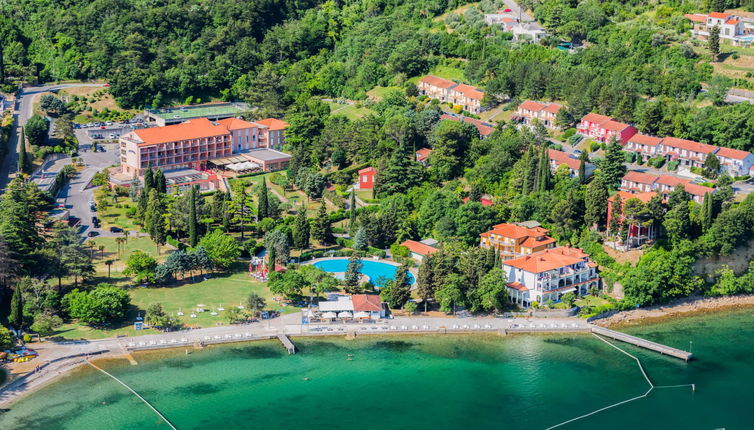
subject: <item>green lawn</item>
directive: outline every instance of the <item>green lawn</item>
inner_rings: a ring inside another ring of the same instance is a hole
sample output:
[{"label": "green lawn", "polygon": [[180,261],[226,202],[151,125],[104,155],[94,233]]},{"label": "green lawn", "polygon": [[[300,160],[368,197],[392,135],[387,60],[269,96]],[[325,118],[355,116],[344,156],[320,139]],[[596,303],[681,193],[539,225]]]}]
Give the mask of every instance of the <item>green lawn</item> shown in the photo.
[{"label": "green lawn", "polygon": [[450,80],[461,81],[465,79],[463,70],[455,67],[442,65],[439,65],[431,69],[429,74],[442,78]]},{"label": "green lawn", "polygon": [[[278,310],[284,313],[296,312],[298,308],[281,306],[275,301],[265,283],[259,282],[248,276],[245,263],[238,263],[234,268],[232,274],[213,274],[208,280],[202,280],[201,276],[195,275],[195,283],[188,282],[184,283],[180,282],[175,286],[155,288],[133,288],[128,290],[131,296],[133,306],[124,322],[109,330],[94,329],[87,326],[73,323],[66,324],[59,329],[56,335],[67,339],[87,338],[91,339],[111,337],[122,335],[150,334],[157,331],[148,330],[137,332],[132,328],[137,311],[143,316],[146,309],[150,304],[160,303],[167,313],[174,314],[180,310],[186,315],[178,318],[181,323],[201,327],[208,327],[228,323],[223,310],[216,316],[210,315],[212,308],[216,309],[221,306],[227,309],[238,306],[244,302],[249,293],[255,292],[266,299],[266,309]],[[190,318],[190,314],[195,310],[198,304],[206,305],[206,312],[198,312],[196,318]]]},{"label": "green lawn", "polygon": [[357,197],[364,201],[374,199],[374,191],[372,190],[356,190],[355,193]]},{"label": "green lawn", "polygon": [[387,87],[376,86],[367,92],[367,95],[372,99],[376,101],[380,100],[385,96],[388,91],[395,90],[402,91],[402,89],[398,87],[391,86]]},{"label": "green lawn", "polygon": [[597,296],[587,295],[576,301],[575,304],[580,307],[591,306],[600,306],[609,303],[608,301],[602,298]]},{"label": "green lawn", "polygon": [[330,107],[331,115],[342,115],[346,117],[351,120],[356,120],[364,117],[371,114],[375,114],[374,110],[364,107],[359,107],[355,105],[343,104],[332,102],[325,102]]},{"label": "green lawn", "polygon": [[[127,230],[139,230],[141,227],[135,224],[134,220],[126,216],[126,210],[136,204],[128,197],[119,197],[117,202],[105,208],[98,208],[98,212],[97,214],[102,224],[102,228],[106,230],[113,225]],[[120,205],[120,207],[116,207],[116,205]]]},{"label": "green lawn", "polygon": [[[125,260],[131,252],[138,249],[154,257],[158,258],[157,247],[149,237],[135,237],[129,236],[122,248],[122,259]],[[105,259],[110,258],[117,259],[117,245],[115,237],[100,237],[93,239],[87,243],[91,242],[96,243],[95,250],[101,245],[105,247]],[[159,257],[164,257],[173,249],[168,245],[160,246],[160,253]],[[98,251],[96,257],[99,259],[100,255]]]}]

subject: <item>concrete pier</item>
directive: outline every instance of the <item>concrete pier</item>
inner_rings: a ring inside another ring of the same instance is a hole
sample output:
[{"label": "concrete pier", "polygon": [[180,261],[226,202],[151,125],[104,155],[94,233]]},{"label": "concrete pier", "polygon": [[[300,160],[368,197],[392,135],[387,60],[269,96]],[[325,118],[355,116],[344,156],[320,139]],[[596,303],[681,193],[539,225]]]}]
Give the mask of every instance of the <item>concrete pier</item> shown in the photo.
[{"label": "concrete pier", "polygon": [[692,353],[643,339],[638,337],[597,326],[593,326],[591,330],[592,333],[631,344],[637,346],[663,354],[688,361],[693,358]]},{"label": "concrete pier", "polygon": [[283,345],[287,350],[289,354],[295,354],[296,351],[295,346],[289,338],[284,334],[278,334],[277,336]]}]

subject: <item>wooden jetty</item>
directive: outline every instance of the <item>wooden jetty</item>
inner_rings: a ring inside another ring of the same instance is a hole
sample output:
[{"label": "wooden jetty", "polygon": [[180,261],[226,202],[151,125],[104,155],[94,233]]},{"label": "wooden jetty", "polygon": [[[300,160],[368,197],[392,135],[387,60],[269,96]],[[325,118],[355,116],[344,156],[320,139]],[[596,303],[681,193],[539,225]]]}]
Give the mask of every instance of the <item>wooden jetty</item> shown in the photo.
[{"label": "wooden jetty", "polygon": [[597,326],[593,326],[591,330],[593,333],[631,344],[637,346],[663,354],[688,361],[693,357],[692,353],[643,339],[638,337]]},{"label": "wooden jetty", "polygon": [[295,346],[289,338],[284,334],[278,334],[277,336],[280,341],[287,350],[289,354],[295,354],[296,351]]}]

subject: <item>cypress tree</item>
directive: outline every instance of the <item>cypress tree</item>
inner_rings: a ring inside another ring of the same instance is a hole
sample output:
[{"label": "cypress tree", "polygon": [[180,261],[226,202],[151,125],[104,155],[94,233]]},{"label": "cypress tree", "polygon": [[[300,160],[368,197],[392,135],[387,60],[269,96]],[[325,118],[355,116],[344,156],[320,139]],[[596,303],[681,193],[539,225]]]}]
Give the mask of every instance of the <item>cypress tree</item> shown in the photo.
[{"label": "cypress tree", "polygon": [[258,196],[258,205],[257,216],[259,220],[269,217],[269,211],[268,192],[266,184],[266,178],[263,177],[261,182],[259,191]]},{"label": "cypress tree", "polygon": [[310,231],[309,230],[309,223],[306,215],[306,211],[303,207],[298,213],[296,217],[295,223],[295,227],[293,235],[293,243],[295,247],[301,250],[308,248],[309,244]]},{"label": "cypress tree", "polygon": [[700,219],[703,231],[705,231],[712,225],[713,219],[713,204],[710,192],[705,193],[703,202],[702,207],[700,211]]},{"label": "cypress tree", "polygon": [[355,190],[352,189],[350,198],[349,211],[349,231],[351,231],[354,227],[356,220],[356,209]]},{"label": "cypress tree", "polygon": [[548,151],[547,147],[543,145],[539,160],[537,176],[537,191],[542,192],[546,191],[550,188],[551,180],[551,175]]},{"label": "cypress tree", "polygon": [[145,217],[145,226],[146,226],[151,239],[159,246],[165,244],[166,235],[164,217],[165,209],[160,197],[160,195],[156,189],[152,189],[149,194],[147,209]]},{"label": "cypress tree", "polygon": [[711,53],[713,61],[717,61],[719,56],[720,50],[720,28],[717,24],[711,29],[708,41],[708,46]]},{"label": "cypress tree", "polygon": [[583,151],[579,157],[579,162],[580,160],[579,166],[578,175],[579,183],[583,185],[586,181],[586,164],[588,161],[588,155],[586,151]]},{"label": "cypress tree", "polygon": [[190,190],[189,201],[189,242],[191,247],[195,247],[198,242],[198,231],[197,233],[198,226],[196,208],[196,200],[197,190],[196,186],[192,186]]},{"label": "cypress tree", "polygon": [[276,258],[275,251],[274,247],[271,247],[267,250],[268,254],[268,272],[271,273],[275,272],[275,262]]},{"label": "cypress tree", "polygon": [[154,172],[153,172],[150,163],[144,173],[144,184],[142,192],[148,196],[150,191],[155,185],[154,176]]},{"label": "cypress tree", "polygon": [[229,209],[231,198],[230,193],[226,192],[223,196],[223,204],[222,219],[223,231],[227,233],[230,231],[230,223],[232,215]]},{"label": "cypress tree", "polygon": [[22,290],[22,286],[20,282],[19,282],[14,290],[11,302],[10,314],[8,318],[8,321],[11,326],[17,329],[21,328],[23,321],[23,309]]},{"label": "cypress tree", "polygon": [[24,130],[22,126],[20,138],[20,142],[18,156],[18,171],[21,173],[26,173],[27,161],[26,144],[26,140]]},{"label": "cypress tree", "polygon": [[154,185],[158,192],[164,194],[166,193],[166,179],[164,173],[161,169],[157,169],[154,176]]},{"label": "cypress tree", "polygon": [[316,240],[321,244],[327,243],[331,236],[331,227],[329,218],[327,215],[324,199],[320,206],[317,217],[314,220],[311,231],[311,237]]}]

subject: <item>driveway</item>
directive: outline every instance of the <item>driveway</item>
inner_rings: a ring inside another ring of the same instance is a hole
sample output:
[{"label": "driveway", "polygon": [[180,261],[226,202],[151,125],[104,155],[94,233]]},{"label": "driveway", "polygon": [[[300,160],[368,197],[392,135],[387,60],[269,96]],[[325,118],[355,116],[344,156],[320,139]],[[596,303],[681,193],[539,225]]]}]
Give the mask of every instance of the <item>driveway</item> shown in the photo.
[{"label": "driveway", "polygon": [[0,166],[0,193],[4,192],[5,188],[9,182],[16,174],[18,162],[18,156],[17,152],[21,130],[33,113],[33,100],[35,95],[45,92],[70,87],[86,86],[93,87],[101,87],[105,84],[95,84],[77,83],[75,84],[55,84],[24,88],[19,91],[14,112],[14,128],[11,132],[8,144],[8,151]]}]

